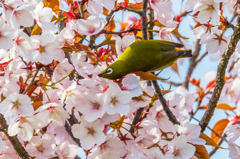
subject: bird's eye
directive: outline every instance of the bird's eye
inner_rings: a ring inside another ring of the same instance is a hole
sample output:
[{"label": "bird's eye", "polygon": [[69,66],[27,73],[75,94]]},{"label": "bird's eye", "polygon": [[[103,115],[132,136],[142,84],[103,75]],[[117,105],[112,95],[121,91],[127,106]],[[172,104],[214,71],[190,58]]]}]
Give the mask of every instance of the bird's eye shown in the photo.
[{"label": "bird's eye", "polygon": [[108,68],[106,72],[107,74],[111,74],[113,71],[113,69],[112,68]]}]

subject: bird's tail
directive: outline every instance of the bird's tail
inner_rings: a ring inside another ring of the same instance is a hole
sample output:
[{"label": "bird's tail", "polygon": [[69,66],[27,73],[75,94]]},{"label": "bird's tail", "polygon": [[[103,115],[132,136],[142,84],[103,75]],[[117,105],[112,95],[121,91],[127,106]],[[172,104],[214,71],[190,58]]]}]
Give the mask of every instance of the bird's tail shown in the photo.
[{"label": "bird's tail", "polygon": [[186,50],[178,50],[177,52],[179,53],[179,57],[182,58],[187,58],[192,57],[192,50],[190,49]]}]

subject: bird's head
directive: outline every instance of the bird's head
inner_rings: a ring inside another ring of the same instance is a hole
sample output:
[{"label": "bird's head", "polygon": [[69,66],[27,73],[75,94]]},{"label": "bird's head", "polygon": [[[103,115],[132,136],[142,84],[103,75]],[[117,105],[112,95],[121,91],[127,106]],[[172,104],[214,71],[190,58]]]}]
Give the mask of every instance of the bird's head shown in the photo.
[{"label": "bird's head", "polygon": [[121,78],[127,74],[129,73],[122,64],[122,62],[118,61],[115,62],[107,67],[107,68],[98,74],[98,76],[109,79],[113,80]]}]

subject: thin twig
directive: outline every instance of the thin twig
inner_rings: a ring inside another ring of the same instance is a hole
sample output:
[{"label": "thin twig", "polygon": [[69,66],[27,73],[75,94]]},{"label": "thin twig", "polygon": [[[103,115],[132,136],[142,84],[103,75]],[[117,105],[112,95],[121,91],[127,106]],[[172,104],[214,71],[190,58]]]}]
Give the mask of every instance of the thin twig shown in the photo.
[{"label": "thin twig", "polygon": [[35,73],[34,76],[33,76],[31,81],[27,87],[22,93],[22,94],[26,94],[27,92],[31,87],[34,83],[34,81],[37,75],[41,68],[42,67],[38,68],[37,68]]},{"label": "thin twig", "polygon": [[201,47],[200,43],[200,39],[198,39],[195,44],[194,50],[192,55],[193,55],[190,60],[190,65],[186,76],[184,81],[182,85],[187,89],[188,89],[189,85],[189,79],[190,79],[193,72],[198,63],[196,60],[198,58]]},{"label": "thin twig", "polygon": [[126,10],[132,12],[139,14],[141,14],[141,11],[140,11],[133,9],[125,7],[119,4],[118,6],[121,8]]},{"label": "thin twig", "polygon": [[[226,133],[225,133],[218,143],[219,146],[224,142],[222,141],[226,141],[227,143],[226,138],[227,137]],[[216,147],[213,149],[212,150],[209,154],[210,158],[213,154],[217,153],[216,152],[219,148],[220,147]]]}]

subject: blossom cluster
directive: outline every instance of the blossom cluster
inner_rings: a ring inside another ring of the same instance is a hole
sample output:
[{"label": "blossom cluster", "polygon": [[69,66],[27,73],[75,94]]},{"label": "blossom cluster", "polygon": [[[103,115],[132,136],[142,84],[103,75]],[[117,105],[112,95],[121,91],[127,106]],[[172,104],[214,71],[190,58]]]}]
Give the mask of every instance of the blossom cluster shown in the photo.
[{"label": "blossom cluster", "polygon": [[[193,111],[193,107],[197,97],[182,86],[177,87],[175,92],[166,93],[166,98],[168,105],[173,114],[181,124],[173,124],[169,118],[152,87],[147,82],[142,80],[136,74],[132,73],[119,80],[113,81],[99,77],[98,74],[119,57],[129,45],[136,41],[139,30],[142,26],[140,18],[129,16],[126,26],[123,30],[132,30],[116,37],[105,34],[105,40],[97,45],[95,42],[95,38],[114,29],[114,21],[109,18],[114,12],[123,11],[131,7],[135,9],[141,4],[143,0],[137,0],[133,3],[122,0],[81,0],[72,2],[63,0],[8,0],[0,1],[2,11],[0,19],[0,113],[0,126],[6,130],[0,133],[0,158],[18,159],[19,155],[8,138],[16,136],[23,148],[27,151],[28,155],[37,159],[61,158],[72,159],[78,154],[78,147],[84,149],[88,159],[117,159],[121,158],[128,159],[176,159],[181,158],[188,159],[193,158],[197,151],[197,146],[207,144],[201,136],[201,129],[199,125],[190,123],[189,116]],[[235,1],[227,0],[186,0],[185,5],[186,12],[194,12],[193,18],[196,22],[193,32],[202,44],[206,44],[206,51],[214,55],[213,60],[219,59],[229,43],[229,38],[223,34],[226,30],[219,29],[218,24],[225,25],[221,6],[226,7],[230,5],[234,7]],[[181,17],[177,20],[172,10],[173,0],[149,0],[149,7],[154,11],[154,15],[158,37],[163,40],[173,40],[172,35],[181,35],[175,31],[181,22]],[[239,114],[240,105],[239,98],[239,62],[237,62],[229,74],[233,77],[227,85],[223,95],[228,95],[229,101],[238,104],[237,114]],[[240,156],[239,152],[240,148],[234,142],[239,136],[239,124],[233,124],[227,128],[227,133],[230,138],[229,145],[230,157]],[[143,108],[140,120],[136,125],[132,124],[138,108]],[[64,21],[65,27],[59,29],[56,24]],[[99,18],[102,13],[107,18]],[[239,58],[237,50],[235,56]]]}]

